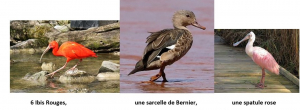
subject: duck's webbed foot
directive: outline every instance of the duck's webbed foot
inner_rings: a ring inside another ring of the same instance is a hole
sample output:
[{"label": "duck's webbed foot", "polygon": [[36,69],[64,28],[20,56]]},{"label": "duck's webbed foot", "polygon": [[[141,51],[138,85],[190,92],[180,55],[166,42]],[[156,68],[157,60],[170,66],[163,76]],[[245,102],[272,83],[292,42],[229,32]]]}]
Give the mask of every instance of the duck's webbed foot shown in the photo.
[{"label": "duck's webbed foot", "polygon": [[161,63],[161,67],[159,73],[154,76],[153,75],[150,79],[150,81],[154,81],[161,77],[163,77],[163,82],[168,82],[166,78],[166,76],[164,70],[166,65],[165,64],[163,60]]},{"label": "duck's webbed foot", "polygon": [[155,75],[150,78],[151,83],[152,82],[155,81],[161,77],[162,76],[161,73],[159,73]]}]

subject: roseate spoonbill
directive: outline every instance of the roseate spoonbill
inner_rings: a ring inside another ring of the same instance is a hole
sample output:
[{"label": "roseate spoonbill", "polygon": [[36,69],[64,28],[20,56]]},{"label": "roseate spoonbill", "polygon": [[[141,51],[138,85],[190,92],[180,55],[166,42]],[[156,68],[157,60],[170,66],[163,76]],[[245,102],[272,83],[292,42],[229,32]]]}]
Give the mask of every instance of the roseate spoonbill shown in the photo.
[{"label": "roseate spoonbill", "polygon": [[248,39],[250,39],[249,40],[246,46],[245,50],[248,56],[251,57],[254,62],[262,68],[262,76],[260,82],[255,86],[261,88],[262,88],[266,87],[264,86],[265,74],[265,69],[266,69],[271,72],[276,74],[279,75],[279,70],[280,66],[278,64],[275,60],[273,56],[266,50],[260,47],[255,46],[254,48],[253,45],[253,44],[255,40],[255,35],[252,31],[246,35],[242,40],[237,42],[233,44],[233,46],[237,46],[238,45],[242,42]]},{"label": "roseate spoonbill", "polygon": [[188,52],[191,47],[193,42],[193,38],[191,32],[185,27],[191,25],[199,28],[204,30],[207,28],[197,23],[196,18],[193,12],[192,11],[184,10],[180,10],[175,12],[172,19],[174,29],[165,29],[155,32],[150,32],[151,34],[147,38],[146,44],[147,43],[148,43],[144,50],[144,53],[142,59],[137,62],[135,68],[127,75],[130,75],[140,71],[145,71],[149,70],[160,69],[159,73],[158,74],[151,77],[149,82],[152,82],[156,80],[162,76],[163,78],[163,82],[167,82],[167,80],[164,72],[165,66],[173,64],[175,62],[181,58]]},{"label": "roseate spoonbill", "polygon": [[68,70],[74,70],[77,65],[81,62],[83,58],[92,57],[97,57],[95,53],[82,45],[75,42],[73,42],[69,41],[64,43],[59,47],[58,43],[55,41],[51,41],[48,46],[45,50],[41,56],[40,61],[40,63],[43,56],[49,49],[53,48],[52,53],[56,56],[63,56],[67,58],[66,63],[65,62],[64,66],[49,74],[47,75],[51,75],[51,77],[57,72],[66,67],[67,63],[71,60],[75,59],[79,59],[79,61],[75,66]]}]

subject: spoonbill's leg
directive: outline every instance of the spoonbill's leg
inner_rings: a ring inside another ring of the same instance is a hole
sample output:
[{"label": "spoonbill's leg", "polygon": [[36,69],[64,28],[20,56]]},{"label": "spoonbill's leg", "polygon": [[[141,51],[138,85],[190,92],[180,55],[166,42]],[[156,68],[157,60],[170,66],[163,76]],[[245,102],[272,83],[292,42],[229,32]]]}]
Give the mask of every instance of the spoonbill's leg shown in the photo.
[{"label": "spoonbill's leg", "polygon": [[82,62],[82,59],[80,59],[78,63],[77,61],[77,64],[68,70],[66,71],[73,70],[74,73],[74,69],[78,66],[77,65]]},{"label": "spoonbill's leg", "polygon": [[65,68],[68,62],[66,62],[64,66],[49,74],[48,75],[52,77],[53,77],[54,74],[64,68]]},{"label": "spoonbill's leg", "polygon": [[156,80],[162,76],[163,78],[163,82],[168,82],[165,75],[164,71],[165,67],[166,66],[164,62],[163,63],[162,61],[161,66],[159,73],[156,75],[151,77],[150,81],[152,82]]},{"label": "spoonbill's leg", "polygon": [[266,87],[264,85],[265,75],[265,71],[266,70],[262,69],[262,76],[260,81],[261,82],[257,84],[256,87],[262,88]]}]

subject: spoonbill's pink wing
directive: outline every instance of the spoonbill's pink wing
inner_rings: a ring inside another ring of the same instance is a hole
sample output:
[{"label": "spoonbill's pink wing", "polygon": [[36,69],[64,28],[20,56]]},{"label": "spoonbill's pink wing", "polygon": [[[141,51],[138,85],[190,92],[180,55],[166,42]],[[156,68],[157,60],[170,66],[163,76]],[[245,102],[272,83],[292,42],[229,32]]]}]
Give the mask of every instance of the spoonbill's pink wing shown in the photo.
[{"label": "spoonbill's pink wing", "polygon": [[274,58],[269,52],[264,49],[260,47],[254,47],[253,50],[253,58],[252,56],[253,61],[257,64],[262,68],[269,70],[269,71],[278,75],[279,75],[279,66],[275,59]]}]

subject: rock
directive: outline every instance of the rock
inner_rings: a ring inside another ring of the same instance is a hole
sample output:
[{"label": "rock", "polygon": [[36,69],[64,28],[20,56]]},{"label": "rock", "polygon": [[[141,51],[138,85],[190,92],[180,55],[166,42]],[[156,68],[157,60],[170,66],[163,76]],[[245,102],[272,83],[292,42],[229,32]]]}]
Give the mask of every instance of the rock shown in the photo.
[{"label": "rock", "polygon": [[63,75],[62,74],[59,78],[59,81],[62,83],[90,83],[94,81],[95,80],[95,76],[86,76],[74,77]]},{"label": "rock", "polygon": [[17,45],[10,46],[11,49],[17,49],[24,48],[35,47],[35,43],[36,39],[28,39],[28,40],[15,44]]},{"label": "rock", "polygon": [[70,27],[70,21],[66,20],[11,20],[10,23],[10,39],[11,53],[19,53],[24,51],[22,50],[11,50],[14,49],[21,49],[34,48],[29,51],[25,50],[26,52],[33,53],[37,52],[36,48],[47,47],[48,43],[54,40],[61,44],[67,41],[74,41],[79,43],[90,49],[94,50],[94,52],[112,52],[120,50],[120,22],[113,20],[102,21],[98,21],[100,27],[92,27],[87,30],[73,31],[69,31]]},{"label": "rock", "polygon": [[112,53],[114,54],[112,55],[116,55],[120,56],[120,52],[116,51]]},{"label": "rock", "polygon": [[120,73],[118,72],[107,72],[103,73],[99,73],[96,78],[100,81],[116,80],[120,80]]},{"label": "rock", "polygon": [[27,48],[23,49],[10,49],[10,54],[21,54],[19,53],[26,54],[30,54],[41,53],[46,49],[44,48]]},{"label": "rock", "polygon": [[85,30],[92,27],[98,27],[99,25],[99,21],[97,20],[71,20],[71,25],[70,25],[72,29],[79,30]]},{"label": "rock", "polygon": [[28,23],[29,26],[32,26],[40,24],[37,20],[29,20]]},{"label": "rock", "polygon": [[54,20],[50,20],[49,23],[51,26],[55,26],[59,24]]},{"label": "rock", "polygon": [[35,39],[40,38],[46,37],[44,36],[48,33],[49,33],[57,31],[58,30],[55,30],[51,24],[47,23],[40,23],[42,24],[34,25],[35,26],[26,30],[28,34],[28,36],[27,34],[28,38],[37,38]]},{"label": "rock", "polygon": [[53,27],[60,32],[65,32],[69,31],[69,27],[64,25],[59,26],[61,25],[57,25]]},{"label": "rock", "polygon": [[69,89],[68,92],[71,93],[88,93],[89,90],[85,88],[76,88],[74,89]]},{"label": "rock", "polygon": [[16,42],[11,36],[10,38],[10,46],[17,44],[17,40]]},{"label": "rock", "polygon": [[36,23],[37,25],[38,21],[32,20],[33,21],[27,20],[14,20],[10,21],[10,28],[13,30],[21,30],[25,28],[23,27],[33,27]]},{"label": "rock", "polygon": [[95,52],[108,52],[119,51],[120,49],[120,24],[118,23],[113,23],[115,24],[111,24],[103,26],[91,28],[87,29],[89,30],[73,31],[69,31],[64,33],[54,34],[47,33],[45,36],[47,36],[47,38],[49,38],[48,42],[50,42],[54,40],[58,42],[60,46],[63,42],[69,41],[73,41],[81,44],[90,49],[95,50]]},{"label": "rock", "polygon": [[79,83],[75,84],[74,83],[70,84],[67,83],[63,85],[65,90],[64,92],[71,93],[88,93],[90,90],[89,91],[90,87],[88,84],[77,84]]},{"label": "rock", "polygon": [[16,63],[15,62],[15,61],[11,59],[10,60],[10,64]]},{"label": "rock", "polygon": [[98,27],[99,28],[92,28],[88,29],[91,30],[97,33],[101,33],[106,32],[117,29],[120,29],[120,23],[112,23],[114,24],[110,24]]},{"label": "rock", "polygon": [[38,85],[43,85],[47,83],[46,79],[47,81],[47,76],[45,76],[49,73],[46,71],[40,71],[40,72],[32,74],[33,73],[27,73],[22,79],[29,81]]},{"label": "rock", "polygon": [[100,20],[99,22],[99,26],[102,26],[114,23],[117,23],[119,21],[117,20]]},{"label": "rock", "polygon": [[55,69],[56,71],[55,64],[51,62],[49,63],[47,63],[43,62],[42,67],[41,65],[42,71],[46,71],[53,72]]},{"label": "rock", "polygon": [[50,23],[50,20],[37,20],[41,23]]},{"label": "rock", "polygon": [[28,39],[44,37],[45,33],[50,32],[54,30],[53,26],[52,26],[48,23],[42,23],[36,20],[14,20],[10,22],[10,35],[11,39],[13,39],[17,41],[24,41]]},{"label": "rock", "polygon": [[103,61],[98,73],[107,72],[119,72],[120,70],[120,65],[112,62],[110,61]]},{"label": "rock", "polygon": [[28,51],[29,54],[34,54],[35,53],[35,49],[31,48],[29,48]]},{"label": "rock", "polygon": [[95,76],[87,74],[85,71],[80,70],[79,71],[76,67],[74,71],[72,70],[66,71],[64,74],[59,77],[59,81],[62,83],[90,83],[94,81],[95,80]]},{"label": "rock", "polygon": [[65,75],[68,76],[76,77],[83,76],[87,74],[86,71],[80,70],[79,71],[76,67],[74,70],[69,70],[65,72]]},{"label": "rock", "polygon": [[57,24],[60,25],[65,25],[69,24],[70,26],[70,21],[68,20],[56,20]]},{"label": "rock", "polygon": [[118,23],[118,20],[71,20],[71,28],[73,29],[80,30],[84,30],[89,28],[103,26],[115,23]]}]

